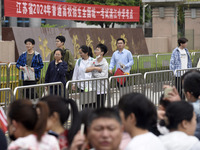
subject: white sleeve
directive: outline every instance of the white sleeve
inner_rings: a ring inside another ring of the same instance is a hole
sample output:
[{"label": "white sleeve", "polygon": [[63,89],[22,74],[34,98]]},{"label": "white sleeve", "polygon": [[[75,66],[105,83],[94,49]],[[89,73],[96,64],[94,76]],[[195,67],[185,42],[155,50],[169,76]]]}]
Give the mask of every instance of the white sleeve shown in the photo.
[{"label": "white sleeve", "polygon": [[200,150],[200,141],[197,142],[197,143],[193,145],[193,147],[189,150]]},{"label": "white sleeve", "polygon": [[77,80],[78,80],[78,75],[79,71],[78,68],[79,70],[78,61],[77,59],[76,63],[73,74],[72,81]]}]

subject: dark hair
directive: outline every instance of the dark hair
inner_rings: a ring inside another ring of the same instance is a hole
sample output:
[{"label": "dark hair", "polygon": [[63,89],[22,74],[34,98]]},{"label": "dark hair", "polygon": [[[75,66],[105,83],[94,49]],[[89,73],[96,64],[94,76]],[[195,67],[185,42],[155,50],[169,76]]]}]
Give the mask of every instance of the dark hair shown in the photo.
[{"label": "dark hair", "polygon": [[116,42],[117,45],[118,41],[122,40],[125,45],[125,40],[122,38],[118,38]]},{"label": "dark hair", "polygon": [[24,43],[25,45],[27,42],[31,42],[33,46],[34,44],[35,46],[35,40],[31,38],[29,38],[25,40]]},{"label": "dark hair", "polygon": [[157,114],[156,109],[152,102],[148,99],[142,94],[138,93],[129,93],[131,94],[127,94],[121,97],[119,103],[119,109],[123,111],[125,116],[125,120],[132,112],[135,115],[136,119],[136,126],[143,129],[149,129],[154,123],[157,118]]},{"label": "dark hair", "polygon": [[83,53],[88,53],[88,56],[93,57],[93,55],[91,47],[85,46],[87,45],[83,45],[78,49],[81,49]]},{"label": "dark hair", "polygon": [[14,120],[17,122],[20,122],[27,130],[32,131],[37,135],[38,142],[39,141],[40,141],[42,136],[45,132],[47,123],[47,120],[49,112],[48,105],[43,102],[39,102],[36,104],[31,104],[33,103],[29,100],[25,99],[20,99],[11,103],[9,107],[8,117],[9,117],[11,121]]},{"label": "dark hair", "polygon": [[54,50],[54,54],[57,52],[55,51],[60,51],[61,53],[62,58],[63,60],[64,52],[62,49],[58,48]]},{"label": "dark hair", "polygon": [[85,125],[84,132],[85,136],[87,134],[88,120],[90,116],[91,112],[92,114],[94,110],[93,108],[84,108],[83,110],[79,112],[80,117],[81,119],[81,123],[80,121],[81,125],[83,123]]},{"label": "dark hair", "polygon": [[58,36],[55,38],[61,41],[61,42],[65,43],[66,40],[64,36]]},{"label": "dark hair", "polygon": [[180,38],[179,37],[178,42],[179,47],[181,44],[186,44],[184,43],[188,42],[188,39],[184,38]]},{"label": "dark hair", "polygon": [[166,110],[166,108],[170,103],[170,101],[162,99],[164,98],[164,94],[162,94],[160,98],[159,104],[162,105]]},{"label": "dark hair", "polygon": [[119,115],[119,112],[112,108],[100,108],[95,110],[91,113],[90,114],[88,118],[88,127],[90,127],[93,121],[97,119],[103,118],[107,118],[114,119],[121,124],[121,119]]},{"label": "dark hair", "polygon": [[191,120],[193,116],[193,112],[194,110],[192,105],[185,101],[178,101],[170,103],[168,107],[166,109],[166,115],[165,113],[166,119],[164,119],[165,125],[169,130],[175,130],[177,129],[179,124],[184,120],[191,121]]},{"label": "dark hair", "polygon": [[184,91],[186,92],[190,92],[197,100],[200,95],[200,72],[197,71],[193,72],[195,71],[188,73],[184,78],[184,82],[183,87],[184,85]]},{"label": "dark hair", "polygon": [[72,142],[73,138],[73,136],[71,136],[76,134],[78,130],[80,125],[79,120],[79,115],[77,106],[75,101],[71,99],[66,99],[59,96],[51,95],[49,96],[44,97],[40,100],[46,102],[49,108],[49,112],[50,110],[49,116],[50,116],[55,112],[57,112],[59,114],[60,122],[63,126],[66,121],[67,121],[69,117],[70,111],[68,104],[70,104],[70,106],[72,114],[72,120],[70,129],[69,129],[67,138],[70,144]]},{"label": "dark hair", "polygon": [[97,45],[96,48],[100,48],[101,52],[104,52],[103,56],[107,53],[107,49],[106,45],[100,43],[100,44]]}]

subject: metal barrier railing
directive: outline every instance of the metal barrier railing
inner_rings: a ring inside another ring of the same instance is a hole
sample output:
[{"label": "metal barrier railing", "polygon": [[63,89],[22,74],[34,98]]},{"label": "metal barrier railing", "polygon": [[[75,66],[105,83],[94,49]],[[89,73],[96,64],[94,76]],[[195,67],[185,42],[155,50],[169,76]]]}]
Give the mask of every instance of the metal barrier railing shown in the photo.
[{"label": "metal barrier railing", "polygon": [[175,70],[174,73],[175,80],[174,84],[178,91],[182,99],[185,99],[184,94],[182,91],[183,87],[182,86],[183,79],[184,81],[183,74],[184,74],[189,71],[196,70],[200,70],[200,68],[199,68],[193,67],[195,68],[181,69]]},{"label": "metal barrier railing", "polygon": [[8,81],[7,85],[9,85],[6,87],[12,88],[10,89],[14,90],[14,88],[20,85],[20,81],[21,77],[20,74],[21,76],[19,69],[16,68],[16,62],[13,62],[9,63],[7,71],[8,73],[8,78],[7,82]]},{"label": "metal barrier railing", "polygon": [[110,102],[110,106],[112,106],[117,105],[120,98],[121,97],[126,94],[133,92],[136,92],[143,93],[143,77],[141,73],[137,73],[137,74],[126,75],[120,76],[113,76],[109,78],[109,92],[110,92],[109,96]]},{"label": "metal barrier railing", "polygon": [[35,100],[36,99],[40,98],[47,95],[45,94],[46,92],[48,96],[50,94],[55,95],[59,95],[63,97],[64,97],[64,87],[62,83],[63,82],[53,82],[51,83],[39,84],[35,85],[21,86],[16,87],[14,90],[14,98],[17,99],[21,99],[26,98]]},{"label": "metal barrier railing", "polygon": [[152,71],[156,71],[157,66],[156,61],[156,55],[140,55],[136,56],[138,57],[138,66],[137,70],[138,68],[138,73],[142,73],[144,74],[146,72]]},{"label": "metal barrier railing", "polygon": [[14,99],[13,93],[12,89],[8,88],[1,88],[0,91],[1,101],[0,105],[4,107],[3,108],[5,111],[6,114],[8,106]]},{"label": "metal barrier railing", "polygon": [[156,65],[157,63],[156,67],[157,65],[156,70],[168,70],[169,68],[170,60],[171,58],[171,54],[156,54]]},{"label": "metal barrier railing", "polygon": [[[83,109],[81,108],[90,107],[97,108],[107,106],[109,106],[109,102],[110,104],[108,97],[109,97],[108,84],[108,78],[93,78],[95,79],[84,80],[68,81],[66,85],[66,97],[75,100],[78,106],[79,110]],[[73,89],[72,87],[73,85]]]},{"label": "metal barrier railing", "polygon": [[163,85],[167,84],[168,85],[173,85],[174,75],[173,76],[173,71],[169,70],[161,70],[163,71],[158,71],[146,72],[144,75],[144,81],[145,93],[144,91],[145,96],[149,98],[156,106],[158,106],[160,97],[161,97],[163,90]]},{"label": "metal barrier railing", "polygon": [[40,84],[45,83],[45,77],[48,66],[50,62],[48,61],[43,61],[44,66],[41,71],[41,74],[39,82]]},{"label": "metal barrier railing", "polygon": [[137,56],[133,56],[134,63],[131,68],[130,72],[131,74],[136,73],[138,73],[138,61],[139,63],[138,58]]},{"label": "metal barrier railing", "polygon": [[9,85],[7,85],[8,81],[7,82],[8,78],[7,69],[7,64],[5,63],[0,63],[0,69],[1,67],[0,72],[1,78],[0,82],[1,88],[5,88]]}]

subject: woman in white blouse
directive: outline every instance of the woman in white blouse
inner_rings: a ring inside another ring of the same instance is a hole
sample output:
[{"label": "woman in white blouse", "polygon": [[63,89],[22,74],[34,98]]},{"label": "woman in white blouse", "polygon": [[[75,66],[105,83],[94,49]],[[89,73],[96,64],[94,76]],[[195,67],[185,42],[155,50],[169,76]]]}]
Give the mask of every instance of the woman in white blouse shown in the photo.
[{"label": "woman in white blouse", "polygon": [[[84,45],[82,46],[81,46],[79,50],[79,55],[80,53],[81,58],[78,59],[75,66],[72,79],[73,81],[76,80],[80,80],[91,79],[92,77],[92,73],[90,72],[86,73],[86,68],[90,67],[91,66],[93,62],[93,58],[91,57],[93,57],[92,50],[91,48],[85,45]],[[81,92],[85,91],[87,92],[88,90],[88,86],[89,88],[88,83],[90,82],[81,82],[81,84],[78,84],[78,88]],[[72,86],[72,90],[76,90],[76,87],[74,83]]]}]

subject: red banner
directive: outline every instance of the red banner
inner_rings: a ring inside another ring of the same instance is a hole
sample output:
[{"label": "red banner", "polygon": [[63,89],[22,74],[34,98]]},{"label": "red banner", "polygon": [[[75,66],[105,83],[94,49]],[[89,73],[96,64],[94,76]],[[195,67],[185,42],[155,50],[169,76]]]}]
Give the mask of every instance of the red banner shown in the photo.
[{"label": "red banner", "polygon": [[118,6],[98,5],[86,4],[74,3],[58,2],[52,1],[48,1],[40,0],[42,1],[32,0],[4,0],[4,6],[5,16],[12,17],[33,18],[57,19],[70,20],[92,21],[96,21],[127,22],[139,22],[140,14],[140,7],[138,6]]}]

